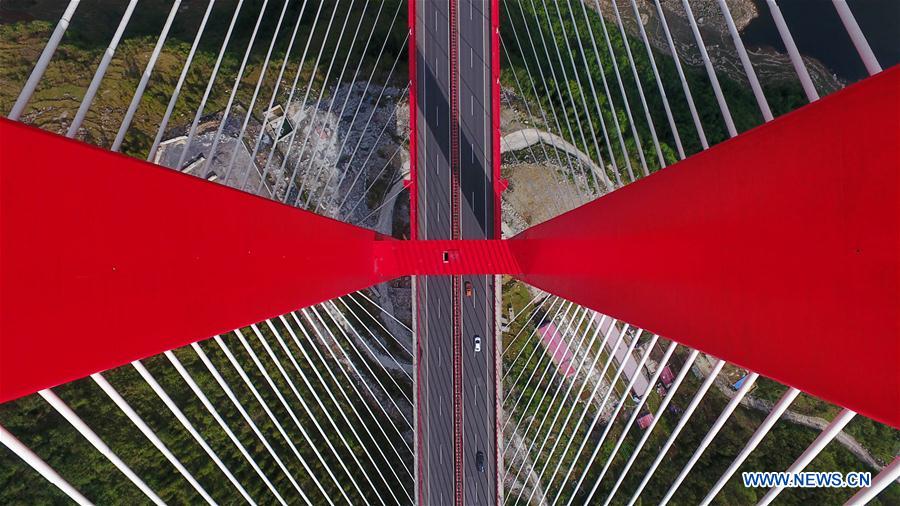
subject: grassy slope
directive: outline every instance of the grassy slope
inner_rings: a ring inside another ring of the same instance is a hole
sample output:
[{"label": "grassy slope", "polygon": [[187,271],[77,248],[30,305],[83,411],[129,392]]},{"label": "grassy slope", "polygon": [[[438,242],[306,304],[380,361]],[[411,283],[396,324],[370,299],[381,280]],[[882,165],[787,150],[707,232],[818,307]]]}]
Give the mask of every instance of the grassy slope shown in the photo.
[{"label": "grassy slope", "polygon": [[[80,7],[22,119],[50,131],[64,133],[71,121],[121,15],[122,7],[113,2],[94,2]],[[84,140],[102,146],[111,145],[155,44],[169,7],[164,1],[151,0],[139,4],[112,61],[80,133]],[[171,96],[207,3],[191,0],[183,3],[151,78],[123,147],[123,152],[137,156],[146,156]],[[60,14],[43,1],[26,9],[35,20],[0,25],[0,112],[10,110]],[[216,2],[168,127],[182,127],[190,123],[203,95],[234,10],[235,1]],[[226,104],[262,2],[258,0],[248,0],[243,6],[203,115],[221,111]],[[388,29],[399,2],[393,1],[385,4],[362,70],[361,76],[368,76],[382,42],[387,41],[385,53],[379,63],[374,82],[384,81],[387,70],[403,49],[404,19],[399,16],[392,30]],[[248,103],[260,72],[282,4],[270,1],[238,90],[238,102]],[[367,37],[376,12],[373,6],[364,16],[358,4],[352,10],[350,0],[345,0],[335,7],[335,22],[322,52],[325,56],[314,79],[314,90],[321,86],[328,58],[339,42],[338,32],[343,19],[349,12],[348,32],[362,22],[359,38]],[[300,11],[301,4],[294,2],[289,5],[254,111],[259,114],[271,95],[277,73],[287,53],[289,37]],[[287,100],[287,86],[294,78],[318,4],[313,0],[307,4],[279,95],[282,101]],[[321,19],[312,35],[300,80],[301,88],[308,82],[312,67],[326,33],[330,10],[323,7]],[[364,43],[358,40],[350,57],[351,67],[360,58]],[[339,65],[346,56],[349,40],[349,35],[341,41]],[[337,74],[336,69],[330,79],[332,83]]]}]

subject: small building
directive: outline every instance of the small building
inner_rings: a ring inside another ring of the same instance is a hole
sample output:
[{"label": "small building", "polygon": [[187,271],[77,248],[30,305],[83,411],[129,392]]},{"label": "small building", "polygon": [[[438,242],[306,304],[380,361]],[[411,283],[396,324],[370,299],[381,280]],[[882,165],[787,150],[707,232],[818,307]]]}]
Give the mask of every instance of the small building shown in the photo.
[{"label": "small building", "polygon": [[265,124],[264,129],[273,142],[277,142],[286,135],[291,133],[294,128],[293,123],[280,105],[276,105],[264,113]]},{"label": "small building", "polygon": [[563,376],[568,377],[572,376],[575,372],[574,368],[571,364],[573,358],[573,354],[566,340],[562,334],[552,322],[543,325],[538,329],[541,339],[543,345],[552,358],[560,372]]},{"label": "small building", "polygon": [[190,174],[198,167],[205,163],[206,159],[204,155],[200,153],[193,159],[188,161],[181,170],[182,173]]},{"label": "small building", "polygon": [[666,390],[670,387],[674,380],[675,376],[673,372],[669,366],[665,366],[660,375],[659,380],[665,388]]},{"label": "small building", "polygon": [[638,418],[636,423],[640,429],[645,430],[650,426],[654,419],[652,414],[648,413]]},{"label": "small building", "polygon": [[736,391],[737,390],[738,390],[742,387],[745,382],[747,378],[747,375],[744,375],[737,381],[732,385],[732,389]]}]

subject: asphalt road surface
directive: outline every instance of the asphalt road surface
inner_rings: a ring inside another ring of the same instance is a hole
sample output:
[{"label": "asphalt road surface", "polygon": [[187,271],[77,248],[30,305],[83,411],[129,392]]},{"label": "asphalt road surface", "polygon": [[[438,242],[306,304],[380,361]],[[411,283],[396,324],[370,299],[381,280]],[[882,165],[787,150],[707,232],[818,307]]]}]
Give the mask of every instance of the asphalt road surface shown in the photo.
[{"label": "asphalt road surface", "polygon": [[[448,2],[417,0],[416,12],[417,64],[417,172],[419,235],[420,239],[448,239],[452,238],[450,150],[450,35]],[[420,498],[426,505],[452,504],[454,497],[453,369],[452,326],[452,285],[450,277],[420,277],[417,281],[418,332],[422,352],[419,370],[419,440]],[[490,15],[483,0],[458,0],[460,165],[460,230],[462,239],[480,239],[493,237],[493,222],[490,115]],[[463,457],[464,499],[466,504],[494,504],[496,496],[494,333],[495,304],[493,276],[465,276],[460,284],[463,373]],[[477,471],[476,456],[479,451],[484,453],[484,472]],[[481,338],[481,352],[474,351],[475,335]],[[466,281],[472,285],[472,296],[466,296]]]},{"label": "asphalt road surface", "polygon": [[[461,187],[461,239],[493,239],[493,208],[491,145],[490,3],[483,0],[458,0],[459,38],[459,104]],[[481,505],[494,504],[496,500],[496,451],[494,341],[495,297],[493,276],[464,276],[462,285],[463,396],[464,503]],[[485,454],[484,472],[476,468],[475,457],[479,450]],[[474,335],[481,336],[481,352],[475,352]],[[472,283],[472,296],[466,296],[465,283]]]},{"label": "asphalt road surface", "polygon": [[[417,144],[418,238],[423,239],[451,239],[450,170],[450,133],[449,14],[447,2],[416,0]],[[447,277],[419,277],[416,284],[418,335],[421,353],[417,375],[419,396],[417,421],[423,426],[417,428],[419,435],[418,459],[420,503],[439,505],[452,504],[454,497],[454,461],[451,279]]]}]

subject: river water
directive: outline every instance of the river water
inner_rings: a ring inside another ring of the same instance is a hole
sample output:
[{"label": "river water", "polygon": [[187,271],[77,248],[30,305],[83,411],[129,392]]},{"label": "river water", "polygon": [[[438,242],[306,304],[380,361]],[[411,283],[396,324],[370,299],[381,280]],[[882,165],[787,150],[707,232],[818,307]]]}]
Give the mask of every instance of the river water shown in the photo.
[{"label": "river water", "polygon": [[[842,79],[852,82],[865,77],[867,73],[846,31],[841,23],[831,0],[779,0],[778,5],[801,53],[818,59]],[[883,68],[887,68],[900,62],[900,0],[850,0],[849,5]],[[765,0],[754,0],[759,9],[760,16],[753,20],[742,32],[743,42],[750,47],[771,47],[782,53],[785,49],[774,23]]]}]

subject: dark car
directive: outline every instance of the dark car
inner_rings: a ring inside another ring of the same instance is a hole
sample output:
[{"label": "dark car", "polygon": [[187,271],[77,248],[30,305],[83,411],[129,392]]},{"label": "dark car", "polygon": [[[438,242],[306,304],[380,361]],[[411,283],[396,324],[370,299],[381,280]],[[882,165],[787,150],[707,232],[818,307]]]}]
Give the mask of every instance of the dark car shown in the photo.
[{"label": "dark car", "polygon": [[483,451],[479,451],[476,453],[476,457],[475,461],[477,470],[482,473],[485,471],[485,457]]},{"label": "dark car", "polygon": [[466,297],[472,297],[473,293],[473,287],[471,282],[467,281],[466,281],[464,287],[465,285],[465,293]]}]

